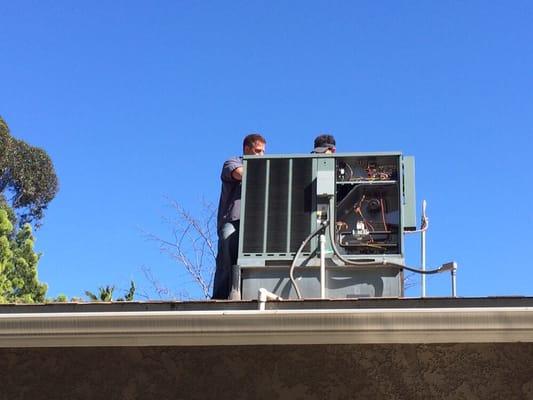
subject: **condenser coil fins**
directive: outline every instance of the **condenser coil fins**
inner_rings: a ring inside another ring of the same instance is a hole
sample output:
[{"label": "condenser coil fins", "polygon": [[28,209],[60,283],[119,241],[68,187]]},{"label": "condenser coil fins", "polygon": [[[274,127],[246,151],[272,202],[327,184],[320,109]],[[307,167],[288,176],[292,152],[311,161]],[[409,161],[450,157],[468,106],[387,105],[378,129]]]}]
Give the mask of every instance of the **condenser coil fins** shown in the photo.
[{"label": "condenser coil fins", "polygon": [[243,188],[244,216],[242,238],[242,254],[248,257],[258,256],[263,257],[275,257],[279,255],[287,256],[296,251],[309,232],[311,223],[313,196],[313,188],[312,158],[275,158],[271,159],[257,158],[245,160],[246,169],[245,182]]}]

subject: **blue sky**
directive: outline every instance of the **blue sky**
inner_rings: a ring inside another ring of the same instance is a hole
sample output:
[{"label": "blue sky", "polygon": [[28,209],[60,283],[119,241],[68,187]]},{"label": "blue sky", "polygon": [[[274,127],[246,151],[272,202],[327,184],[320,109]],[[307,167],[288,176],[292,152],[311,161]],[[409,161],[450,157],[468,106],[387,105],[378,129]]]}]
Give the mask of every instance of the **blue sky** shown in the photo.
[{"label": "blue sky", "polygon": [[[268,139],[267,153],[307,153],[319,131],[336,135],[339,151],[399,151],[417,157],[417,200],[427,199],[431,227],[428,236],[428,264],[435,265],[451,260],[459,262],[458,289],[461,296],[533,295],[533,265],[529,256],[533,226],[531,162],[533,122],[533,4],[529,1],[419,1],[153,1],[1,1],[2,19],[0,26],[0,112],[14,135],[44,149],[52,156],[62,189],[47,211],[43,227],[36,233],[38,250],[43,253],[39,268],[40,278],[49,284],[49,296],[77,296],[108,283],[124,289],[133,278],[142,292],[151,293],[141,267],[146,265],[165,287],[197,297],[194,286],[177,266],[142,236],[144,231],[170,237],[170,228],[162,220],[173,215],[167,199],[174,199],[193,213],[200,213],[202,199],[217,203],[219,191],[219,170],[224,159],[240,152],[243,135],[258,130]],[[449,275],[428,278],[428,295],[449,295]],[[408,264],[419,264],[418,238],[408,238]],[[421,292],[417,285],[406,293],[415,297]]]}]

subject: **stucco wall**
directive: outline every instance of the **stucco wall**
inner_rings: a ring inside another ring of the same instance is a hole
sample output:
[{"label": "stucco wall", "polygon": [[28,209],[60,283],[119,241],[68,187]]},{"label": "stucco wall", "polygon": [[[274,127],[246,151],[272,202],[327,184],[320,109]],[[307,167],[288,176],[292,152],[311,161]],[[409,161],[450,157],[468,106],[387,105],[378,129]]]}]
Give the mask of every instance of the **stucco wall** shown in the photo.
[{"label": "stucco wall", "polygon": [[434,399],[533,399],[533,343],[510,344],[369,345],[297,346],[99,348],[70,348],[0,349],[0,399],[22,399],[226,399]]}]

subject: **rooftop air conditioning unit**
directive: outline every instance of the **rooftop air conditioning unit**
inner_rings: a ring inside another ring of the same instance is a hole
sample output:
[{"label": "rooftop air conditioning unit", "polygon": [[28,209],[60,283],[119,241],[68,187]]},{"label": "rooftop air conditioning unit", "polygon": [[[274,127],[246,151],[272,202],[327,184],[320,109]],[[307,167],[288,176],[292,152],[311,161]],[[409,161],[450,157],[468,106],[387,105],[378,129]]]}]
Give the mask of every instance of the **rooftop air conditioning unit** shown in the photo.
[{"label": "rooftop air conditioning unit", "polygon": [[404,265],[404,250],[403,231],[416,228],[414,178],[414,159],[395,152],[385,153],[364,153],[251,156],[244,157],[244,174],[242,184],[241,215],[238,260],[234,270],[234,290],[238,291],[242,299],[255,299],[259,288],[264,288],[284,298],[296,298],[296,289],[289,277],[289,267],[295,263],[294,276],[304,298],[318,298],[320,291],[320,255],[318,237],[314,237],[297,253],[304,240],[328,221],[325,250],[326,266],[326,289],[328,298],[387,297],[399,297],[403,295],[403,274],[400,269],[387,266],[387,262]]}]

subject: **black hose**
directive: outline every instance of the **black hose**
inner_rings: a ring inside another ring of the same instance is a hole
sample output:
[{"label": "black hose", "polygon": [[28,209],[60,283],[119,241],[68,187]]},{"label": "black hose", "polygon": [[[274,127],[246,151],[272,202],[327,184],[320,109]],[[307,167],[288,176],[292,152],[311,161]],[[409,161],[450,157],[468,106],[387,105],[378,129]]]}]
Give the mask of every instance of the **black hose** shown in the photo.
[{"label": "black hose", "polygon": [[297,293],[298,299],[302,298],[301,294],[295,279],[294,278],[294,268],[295,270],[297,260],[303,249],[311,239],[322,231],[330,224],[329,221],[327,221],[317,229],[310,234],[302,243],[298,249],[295,255],[291,264],[289,275],[292,283]]}]

